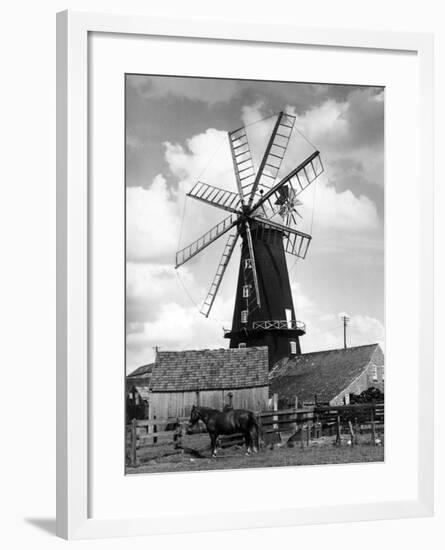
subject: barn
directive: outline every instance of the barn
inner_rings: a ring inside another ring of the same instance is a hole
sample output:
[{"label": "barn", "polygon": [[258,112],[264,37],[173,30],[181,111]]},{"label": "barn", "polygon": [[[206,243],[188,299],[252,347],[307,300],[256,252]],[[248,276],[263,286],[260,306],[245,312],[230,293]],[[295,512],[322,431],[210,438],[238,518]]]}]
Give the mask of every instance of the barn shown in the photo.
[{"label": "barn", "polygon": [[148,417],[149,389],[153,364],[149,364],[143,365],[135,370],[126,377],[126,412],[127,422],[134,418],[139,419],[144,419]]},{"label": "barn", "polygon": [[153,363],[143,365],[127,375],[126,380],[126,390],[129,391],[134,385],[148,388],[150,383],[153,367]]},{"label": "barn", "polygon": [[267,408],[269,394],[268,365],[268,347],[258,347],[223,349],[212,349],[177,351],[159,351],[151,374],[149,404],[149,418],[167,418],[188,416],[193,405],[207,406],[221,410],[225,405],[257,411]]},{"label": "barn", "polygon": [[134,385],[127,388],[126,395],[126,414],[127,422],[131,421],[133,418],[140,419],[145,419],[148,417],[149,389],[147,386],[138,386]]},{"label": "barn", "polygon": [[321,403],[327,403],[334,405],[349,403],[349,394],[358,394],[373,386],[384,392],[384,355],[379,343],[361,346],[302,354],[281,359],[274,367],[270,374],[270,392],[278,394],[279,407],[294,406],[296,397],[300,403],[312,403],[316,400]]}]

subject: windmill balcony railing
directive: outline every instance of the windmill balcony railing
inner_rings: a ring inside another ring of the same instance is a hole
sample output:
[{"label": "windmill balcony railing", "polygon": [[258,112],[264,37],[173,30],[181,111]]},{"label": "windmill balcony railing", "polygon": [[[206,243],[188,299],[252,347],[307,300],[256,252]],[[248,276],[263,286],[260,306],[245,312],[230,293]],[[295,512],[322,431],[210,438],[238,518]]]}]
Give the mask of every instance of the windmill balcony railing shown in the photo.
[{"label": "windmill balcony railing", "polygon": [[279,329],[283,329],[298,330],[305,331],[305,325],[303,322],[295,320],[267,320],[263,321],[259,321],[253,322],[253,329],[272,330]]},{"label": "windmill balcony railing", "polygon": [[[253,322],[251,326],[246,325],[246,329],[249,330],[249,328],[255,330],[297,330],[303,333],[306,331],[305,327],[305,323],[297,320],[265,320],[263,321],[257,321]],[[233,330],[223,328],[225,334],[230,334]]]}]

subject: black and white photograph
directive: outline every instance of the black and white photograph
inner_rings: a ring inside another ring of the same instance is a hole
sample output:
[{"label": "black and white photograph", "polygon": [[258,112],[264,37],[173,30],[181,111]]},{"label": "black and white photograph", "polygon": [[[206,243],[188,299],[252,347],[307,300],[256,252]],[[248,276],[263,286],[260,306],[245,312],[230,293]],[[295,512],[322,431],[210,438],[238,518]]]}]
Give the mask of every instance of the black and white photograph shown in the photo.
[{"label": "black and white photograph", "polygon": [[127,474],[381,462],[385,460],[384,399],[385,358],[384,289],[384,87],[331,84],[242,80],[137,74],[125,74],[126,293],[125,448]]}]

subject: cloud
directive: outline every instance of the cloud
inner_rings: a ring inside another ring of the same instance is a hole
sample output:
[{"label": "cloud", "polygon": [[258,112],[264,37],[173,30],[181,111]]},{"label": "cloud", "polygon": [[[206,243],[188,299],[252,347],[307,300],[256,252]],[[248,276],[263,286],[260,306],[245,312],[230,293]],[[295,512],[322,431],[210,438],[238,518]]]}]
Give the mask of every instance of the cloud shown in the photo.
[{"label": "cloud", "polygon": [[127,262],[149,262],[162,263],[174,261],[174,251],[176,247],[180,225],[179,211],[177,202],[171,195],[167,187],[165,178],[159,174],[149,188],[135,187],[128,187],[126,191],[127,203],[127,240]]},{"label": "cloud", "polygon": [[291,287],[292,297],[294,305],[297,320],[302,320],[317,313],[319,311],[313,300],[303,293],[302,288],[300,283],[295,281],[291,281]]},{"label": "cloud", "polygon": [[[230,328],[233,308],[231,297],[226,298],[220,293],[216,298],[212,312],[212,317],[208,319],[200,314],[197,307],[191,303],[172,265],[160,265],[127,263],[127,298],[126,302],[127,320],[127,371],[130,372],[135,368],[154,359],[154,346],[173,350],[223,347],[227,344],[223,339],[223,327]],[[181,278],[189,294],[201,295],[205,290],[199,283],[194,274],[185,267],[181,271]]]},{"label": "cloud", "polygon": [[[301,341],[302,349],[304,353],[315,351],[320,351],[330,349],[340,349],[344,346],[343,322],[336,313],[317,313],[305,319],[306,329],[306,333]],[[382,324],[378,319],[364,315],[353,315],[350,318],[347,328],[347,345],[350,347],[378,343],[385,350],[384,333],[384,328]]]},{"label": "cloud", "polygon": [[356,232],[372,230],[378,228],[379,222],[376,206],[369,198],[363,195],[358,197],[349,190],[341,192],[337,192],[333,186],[328,184],[323,177],[318,184],[316,200],[316,220],[317,226],[329,229],[348,230],[352,230]]},{"label": "cloud", "polygon": [[233,172],[231,156],[227,134],[228,133],[210,128],[204,132],[187,139],[185,145],[167,142],[165,144],[165,158],[172,173],[178,180],[179,193],[186,193],[199,180],[223,188],[231,190],[236,190],[236,182]]},{"label": "cloud", "polygon": [[348,337],[349,345],[362,345],[366,343],[379,343],[384,349],[384,336],[385,332],[383,324],[379,320],[369,316],[363,315],[355,315],[350,318],[348,333]]},{"label": "cloud", "polygon": [[299,112],[295,106],[288,106],[286,110],[296,116],[296,127],[321,151],[329,169],[331,181],[342,186],[342,180],[345,176],[345,167],[353,168],[356,181],[383,186],[383,152],[384,110],[383,92],[378,92],[373,88],[365,88],[352,90],[344,101],[330,99],[303,112]]},{"label": "cloud", "polygon": [[[306,333],[301,339],[302,353],[332,349],[338,349],[343,347],[343,322],[341,318],[344,312],[339,313],[327,310],[322,304],[304,291],[300,283],[293,281],[291,287],[295,310],[297,319],[304,322],[306,326]],[[361,314],[350,315],[346,314],[349,318],[347,333],[347,340],[348,346],[355,346],[378,343],[384,348],[384,328],[381,322],[373,317]]]},{"label": "cloud", "polygon": [[[159,304],[158,315],[154,320],[138,324],[138,331],[127,331],[127,371],[130,372],[142,364],[151,362],[154,358],[154,346],[158,346],[162,349],[177,350],[227,347],[228,341],[223,341],[223,330],[224,324],[218,320],[207,319],[198,313],[193,306],[186,307],[172,301],[168,301]],[[219,299],[220,312],[225,307]],[[225,325],[226,329],[231,325]]]},{"label": "cloud", "polygon": [[[152,321],[158,317],[161,304],[170,301],[180,303],[185,303],[184,294],[175,269],[172,264],[137,263],[127,262],[126,273],[126,279],[127,281],[126,290],[127,319],[129,324]],[[191,272],[184,268],[181,274],[182,279],[187,286],[192,288],[196,283],[195,278]]]},{"label": "cloud", "polygon": [[[370,198],[349,189],[339,190],[336,186],[338,179],[344,176],[344,157],[337,158],[337,153],[331,158],[332,147],[339,148],[338,142],[349,142],[351,130],[349,120],[346,115],[349,110],[349,103],[328,100],[300,116],[294,107],[288,107],[286,112],[293,113],[296,117],[295,127],[312,141],[323,142],[322,157],[326,170],[311,186],[300,195],[304,205],[301,209],[304,218],[309,221],[312,217],[313,204],[315,204],[315,220],[318,228],[361,231],[375,230],[380,224],[376,206]],[[261,121],[247,128],[249,142],[257,165],[274,126],[276,117],[264,119],[264,104],[259,102],[243,108],[243,120],[246,125],[256,121]],[[277,180],[283,177],[314,151],[295,129],[290,140]],[[354,175],[360,174],[365,170],[362,159],[353,159]],[[309,199],[317,185],[315,202]]]},{"label": "cloud", "polygon": [[[174,257],[180,235],[180,247],[188,244],[228,214],[184,196],[199,179],[212,185],[231,190],[236,190],[227,133],[209,127],[205,132],[193,136],[183,142],[166,141],[163,145],[168,171],[155,177],[147,186],[127,188],[127,369],[132,369],[153,359],[155,345],[170,349],[184,349],[227,346],[228,342],[222,339],[222,326],[230,328],[237,272],[237,258],[233,258],[213,308],[211,320],[204,318],[190,300],[200,302],[205,296],[217,266],[225,238],[180,268],[179,273],[174,271]],[[322,101],[318,106],[297,114],[301,127],[310,139],[322,144],[323,157],[329,170],[329,178],[323,176],[302,194],[305,223],[309,224],[312,217],[312,197],[315,192],[315,211],[314,220],[318,250],[325,252],[344,245],[346,254],[361,266],[372,249],[374,265],[376,255],[381,254],[381,225],[375,204],[363,190],[359,193],[354,182],[360,181],[367,185],[378,183],[379,161],[374,162],[372,155],[379,151],[378,141],[373,142],[378,125],[368,126],[369,142],[352,139],[360,126],[360,101],[358,96]],[[325,304],[318,294],[311,295],[298,283],[292,282],[292,288],[297,318],[306,323],[307,333],[301,341],[304,352],[342,347],[342,327],[331,304]],[[383,328],[380,321],[363,313],[351,317],[349,332],[350,345],[383,341]],[[248,129],[253,155],[257,165],[275,120],[270,118]],[[283,171],[294,167],[313,150],[296,132],[294,147],[289,148]],[[269,112],[264,101],[243,106],[242,115],[245,125],[261,118]],[[364,121],[380,111],[373,103],[383,102],[375,96],[364,94]],[[127,146],[136,150],[140,145],[129,136]],[[186,206],[182,224],[184,199]]]},{"label": "cloud", "polygon": [[168,96],[180,97],[188,99],[192,101],[201,101],[206,102],[212,105],[219,102],[226,102],[232,99],[239,91],[239,86],[237,80],[223,80],[213,79],[170,77],[149,77],[145,75],[130,75],[127,81],[129,88],[135,91],[142,97],[146,99],[155,98],[168,98]]}]

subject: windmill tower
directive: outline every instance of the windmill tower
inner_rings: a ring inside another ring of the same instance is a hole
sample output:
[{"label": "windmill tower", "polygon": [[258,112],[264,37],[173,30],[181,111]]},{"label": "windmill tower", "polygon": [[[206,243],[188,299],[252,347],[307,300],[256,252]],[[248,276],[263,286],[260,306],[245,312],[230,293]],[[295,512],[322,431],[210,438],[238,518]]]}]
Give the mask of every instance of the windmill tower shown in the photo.
[{"label": "windmill tower", "polygon": [[226,211],[230,214],[191,244],[176,253],[176,269],[224,235],[228,235],[220,261],[209,290],[200,312],[208,317],[238,239],[241,238],[241,253],[234,311],[231,330],[225,332],[225,337],[230,339],[230,348],[237,347],[267,345],[269,349],[269,362],[271,367],[282,357],[301,353],[299,338],[305,334],[305,324],[296,320],[285,253],[305,259],[312,236],[296,229],[298,213],[297,207],[302,204],[298,197],[324,170],[317,150],[285,176],[277,181],[295,122],[295,116],[279,112],[258,168],[255,171],[245,126],[228,134],[238,192],[229,191],[198,181],[187,196]]}]

